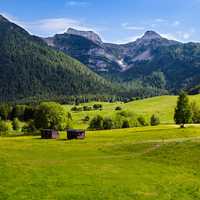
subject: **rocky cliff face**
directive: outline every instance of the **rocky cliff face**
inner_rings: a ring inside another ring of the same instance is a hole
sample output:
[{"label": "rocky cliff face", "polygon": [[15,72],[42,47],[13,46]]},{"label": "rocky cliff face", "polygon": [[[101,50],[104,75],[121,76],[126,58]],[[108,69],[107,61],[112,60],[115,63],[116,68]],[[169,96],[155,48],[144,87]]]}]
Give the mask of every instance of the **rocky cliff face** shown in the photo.
[{"label": "rocky cliff face", "polygon": [[99,44],[100,45],[103,43],[101,39],[98,35],[99,34],[97,34],[92,31],[81,31],[71,28],[70,27],[67,31],[67,34],[75,35],[84,37],[94,42],[95,43]]}]

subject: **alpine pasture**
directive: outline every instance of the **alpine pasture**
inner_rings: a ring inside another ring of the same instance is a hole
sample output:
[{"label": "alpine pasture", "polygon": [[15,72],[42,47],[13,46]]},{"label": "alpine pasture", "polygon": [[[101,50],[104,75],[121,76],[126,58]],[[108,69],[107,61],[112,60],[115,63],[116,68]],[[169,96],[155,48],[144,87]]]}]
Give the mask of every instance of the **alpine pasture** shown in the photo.
[{"label": "alpine pasture", "polygon": [[[115,109],[118,105],[124,110],[129,110],[139,115],[144,115],[147,119],[154,113],[158,114],[161,122],[160,126],[153,127],[152,126],[123,129],[96,131],[87,131],[85,140],[66,140],[66,132],[62,132],[60,138],[56,140],[42,140],[40,136],[0,137],[0,200],[20,200],[25,199],[40,200],[63,200],[67,199],[72,200],[138,200],[191,200],[200,199],[200,161],[199,157],[200,153],[200,127],[197,125],[188,125],[184,130],[173,124],[173,114],[177,99],[175,96],[163,96],[126,103],[103,103],[103,110],[95,111],[72,112],[72,117],[77,128],[87,128],[89,124],[82,121],[85,116],[93,116],[100,114],[105,116],[112,115],[116,112]],[[199,102],[200,95],[190,97],[190,100]],[[69,111],[73,107],[65,105]],[[86,105],[93,105],[93,102]]]}]

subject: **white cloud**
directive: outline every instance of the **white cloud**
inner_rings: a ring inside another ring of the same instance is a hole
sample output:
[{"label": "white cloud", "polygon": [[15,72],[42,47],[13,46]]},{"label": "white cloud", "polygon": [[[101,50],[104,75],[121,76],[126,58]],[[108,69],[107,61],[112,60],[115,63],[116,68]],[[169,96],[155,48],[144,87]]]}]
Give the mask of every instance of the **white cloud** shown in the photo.
[{"label": "white cloud", "polygon": [[33,34],[45,37],[55,35],[53,34],[61,33],[65,32],[68,28],[73,28],[85,31],[92,30],[90,31],[95,31],[95,28],[87,25],[81,21],[69,18],[50,18],[32,21],[23,21],[13,16],[6,13],[2,13],[2,15],[6,17],[6,18],[22,27],[28,31],[32,34]]},{"label": "white cloud", "polygon": [[42,36],[52,35],[56,33],[62,33],[66,31],[70,27],[83,30],[91,30],[91,28],[85,26],[79,21],[73,19],[67,18],[52,18],[50,19],[44,19],[32,22],[26,22],[24,23],[24,27],[32,32],[32,33],[37,34],[44,35]]},{"label": "white cloud", "polygon": [[162,23],[168,22],[167,21],[167,20],[159,18],[155,19],[155,22]]},{"label": "white cloud", "polygon": [[75,1],[71,0],[73,1],[66,1],[66,7],[86,7],[90,5],[90,3],[85,1]]},{"label": "white cloud", "polygon": [[176,37],[177,36],[171,33],[163,33],[165,34],[161,34],[161,36],[170,40],[178,40],[178,38]]},{"label": "white cloud", "polygon": [[138,31],[145,30],[145,28],[140,26],[134,26],[130,25],[127,23],[123,23],[122,26],[124,29],[129,30]]},{"label": "white cloud", "polygon": [[188,39],[192,36],[188,33],[184,33],[183,35],[183,39],[187,40]]},{"label": "white cloud", "polygon": [[173,40],[181,41],[182,42],[186,42],[190,41],[190,40],[192,37],[194,32],[193,31],[195,30],[191,29],[193,30],[189,30],[188,32],[181,31],[177,31],[173,33],[161,34],[163,37]]},{"label": "white cloud", "polygon": [[182,23],[181,22],[177,20],[173,22],[172,25],[173,26],[178,26]]}]

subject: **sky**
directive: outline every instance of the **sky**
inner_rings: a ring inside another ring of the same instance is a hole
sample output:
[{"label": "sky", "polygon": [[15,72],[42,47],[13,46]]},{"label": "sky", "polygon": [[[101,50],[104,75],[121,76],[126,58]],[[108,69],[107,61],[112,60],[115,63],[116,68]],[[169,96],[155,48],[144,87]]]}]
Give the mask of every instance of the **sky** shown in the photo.
[{"label": "sky", "polygon": [[104,42],[121,43],[125,43],[133,41],[140,37],[148,30],[152,30],[157,32],[167,38],[177,40],[183,42],[188,42],[192,41],[196,42],[200,42],[200,0],[0,0],[0,14],[21,26],[34,35],[45,37],[52,36],[55,34],[65,32],[70,27],[82,30],[92,30],[99,34]]}]

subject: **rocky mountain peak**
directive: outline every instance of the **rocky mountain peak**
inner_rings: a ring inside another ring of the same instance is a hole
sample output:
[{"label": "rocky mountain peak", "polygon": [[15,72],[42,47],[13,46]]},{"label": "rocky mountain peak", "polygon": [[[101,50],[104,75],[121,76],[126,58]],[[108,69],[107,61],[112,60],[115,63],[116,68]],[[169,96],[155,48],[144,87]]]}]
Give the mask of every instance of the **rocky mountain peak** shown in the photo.
[{"label": "rocky mountain peak", "polygon": [[159,34],[154,31],[147,31],[142,38],[144,40],[149,40],[158,39],[162,39],[162,38]]},{"label": "rocky mountain peak", "polygon": [[82,31],[71,28],[70,27],[67,31],[68,34],[70,34],[84,37],[98,44],[102,44],[103,43],[100,37],[99,36],[99,35],[92,31]]}]

